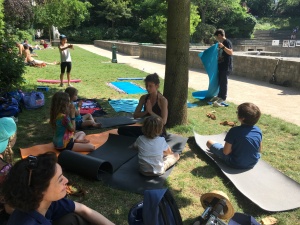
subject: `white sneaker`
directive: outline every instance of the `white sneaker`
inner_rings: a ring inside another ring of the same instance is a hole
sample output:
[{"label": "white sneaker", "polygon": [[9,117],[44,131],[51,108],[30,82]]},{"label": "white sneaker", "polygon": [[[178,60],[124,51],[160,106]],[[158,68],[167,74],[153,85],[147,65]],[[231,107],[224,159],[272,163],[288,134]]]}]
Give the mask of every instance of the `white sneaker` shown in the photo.
[{"label": "white sneaker", "polygon": [[220,98],[216,96],[215,96],[209,100],[211,101],[209,102],[214,102],[218,100]]},{"label": "white sneaker", "polygon": [[223,105],[217,101],[216,101],[213,103],[213,107],[224,107],[224,105]]},{"label": "white sneaker", "polygon": [[219,99],[215,102],[222,104],[221,103],[225,101],[221,98],[218,98]]}]

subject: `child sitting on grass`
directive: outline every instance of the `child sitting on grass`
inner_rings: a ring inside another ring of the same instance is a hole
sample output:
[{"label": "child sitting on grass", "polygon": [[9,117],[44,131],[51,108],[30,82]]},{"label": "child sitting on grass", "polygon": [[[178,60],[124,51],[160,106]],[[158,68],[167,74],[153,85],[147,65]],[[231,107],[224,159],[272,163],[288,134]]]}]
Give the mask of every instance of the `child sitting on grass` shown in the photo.
[{"label": "child sitting on grass", "polygon": [[56,149],[61,151],[63,150],[84,151],[91,151],[95,150],[95,147],[89,143],[89,140],[85,139],[86,135],[83,131],[76,132],[75,117],[75,109],[73,104],[70,104],[70,99],[68,94],[64,92],[57,92],[53,95],[52,99],[50,111],[50,123],[54,131],[53,143]]},{"label": "child sitting on grass", "polygon": [[252,103],[244,103],[239,105],[237,109],[237,115],[238,119],[241,123],[241,125],[230,129],[225,138],[225,145],[217,143],[212,140],[208,140],[206,144],[210,151],[216,155],[221,159],[228,165],[235,168],[242,169],[249,169],[255,166],[258,161],[260,157],[261,146],[262,138],[262,133],[259,127],[255,126],[259,119],[261,115],[260,109],[256,105]]},{"label": "child sitting on grass", "polygon": [[79,101],[78,104],[74,104],[75,100],[76,102],[78,98],[78,91],[76,88],[72,87],[67,87],[69,88],[66,88],[65,92],[69,94],[71,103],[73,103],[75,107],[75,118],[76,128],[77,130],[89,127],[100,128],[101,128],[101,123],[96,123],[94,120],[92,115],[88,113],[82,116],[80,114],[80,109],[82,106],[82,101]]},{"label": "child sitting on grass", "polygon": [[178,161],[180,157],[178,153],[173,153],[171,149],[166,142],[164,137],[159,136],[161,135],[163,128],[163,122],[160,116],[151,116],[146,118],[144,122],[142,127],[142,131],[144,135],[139,136],[133,146],[138,149],[138,153],[139,169],[140,173],[146,176],[159,176],[165,173],[165,171],[173,165]]}]

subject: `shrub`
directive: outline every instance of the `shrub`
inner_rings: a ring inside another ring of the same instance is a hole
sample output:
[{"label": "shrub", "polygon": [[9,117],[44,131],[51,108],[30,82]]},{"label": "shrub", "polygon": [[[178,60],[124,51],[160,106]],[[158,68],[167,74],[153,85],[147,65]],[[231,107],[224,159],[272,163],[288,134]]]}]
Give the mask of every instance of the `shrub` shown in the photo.
[{"label": "shrub", "polygon": [[6,42],[2,42],[4,41],[0,40],[0,62],[1,60],[0,67],[0,90],[1,92],[5,92],[10,91],[19,87],[24,81],[23,77],[22,77],[25,71],[25,66],[23,57],[19,57],[15,47],[15,43],[12,41]]},{"label": "shrub", "polygon": [[72,28],[58,30],[60,31],[59,32],[64,34],[67,35],[69,41],[71,41],[81,43],[91,43],[95,40],[99,40],[104,38],[106,30],[105,28],[101,27],[80,27],[82,28],[70,29]]}]

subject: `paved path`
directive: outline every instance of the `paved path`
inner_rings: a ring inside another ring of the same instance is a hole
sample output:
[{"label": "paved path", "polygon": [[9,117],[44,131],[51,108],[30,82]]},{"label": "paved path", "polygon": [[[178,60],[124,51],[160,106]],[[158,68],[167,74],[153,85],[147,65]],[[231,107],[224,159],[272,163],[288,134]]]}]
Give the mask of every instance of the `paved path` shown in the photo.
[{"label": "paved path", "polygon": [[[269,114],[300,126],[300,90],[293,88],[289,88],[268,84],[270,83],[250,79],[239,76],[233,76],[232,74],[229,78],[228,96],[227,101],[232,102],[236,104],[240,104],[244,102],[252,102],[259,106],[259,107],[264,114]],[[152,73],[156,72],[160,77],[164,78],[165,72],[165,65],[157,62],[154,62],[141,59],[137,56],[130,56],[122,54],[117,54],[118,63],[125,63],[133,67],[148,73]],[[198,90],[206,90],[208,86],[208,77],[205,71],[195,70],[189,70],[189,87]],[[78,44],[77,46],[94,53],[109,58],[111,61],[112,52],[92,45],[88,45]]]}]

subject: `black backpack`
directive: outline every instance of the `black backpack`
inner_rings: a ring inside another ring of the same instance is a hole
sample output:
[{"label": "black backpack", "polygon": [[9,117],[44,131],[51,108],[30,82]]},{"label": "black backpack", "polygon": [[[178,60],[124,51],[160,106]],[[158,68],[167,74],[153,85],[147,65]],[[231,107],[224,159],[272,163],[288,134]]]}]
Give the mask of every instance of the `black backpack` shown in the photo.
[{"label": "black backpack", "polygon": [[141,202],[133,206],[130,210],[128,216],[128,221],[129,225],[183,225],[181,216],[177,205],[171,193],[168,189],[157,189],[155,190],[146,190],[144,193],[144,200]]}]

